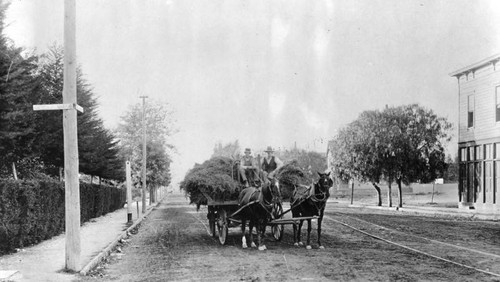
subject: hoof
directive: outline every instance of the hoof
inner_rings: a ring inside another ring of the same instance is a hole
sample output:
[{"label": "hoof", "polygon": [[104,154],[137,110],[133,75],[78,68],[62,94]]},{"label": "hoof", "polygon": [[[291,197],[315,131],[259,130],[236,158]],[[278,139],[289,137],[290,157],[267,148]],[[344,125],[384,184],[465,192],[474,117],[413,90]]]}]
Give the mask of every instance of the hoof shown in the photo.
[{"label": "hoof", "polygon": [[304,245],[303,242],[298,242],[299,247],[300,246],[303,246]]},{"label": "hoof", "polygon": [[319,245],[319,249],[325,249],[325,247],[321,245],[320,247]]},{"label": "hoof", "polygon": [[257,247],[255,243],[253,242],[252,241],[251,246],[252,248],[256,248]]},{"label": "hoof", "polygon": [[259,251],[263,251],[267,249],[264,245],[263,246],[259,246],[258,249]]},{"label": "hoof", "polygon": [[294,246],[299,247],[299,245],[296,241],[296,243],[294,243]]},{"label": "hoof", "polygon": [[307,245],[306,248],[308,250],[312,249],[313,248],[309,245]]},{"label": "hoof", "polygon": [[247,244],[242,244],[242,248],[244,249],[248,248]]}]

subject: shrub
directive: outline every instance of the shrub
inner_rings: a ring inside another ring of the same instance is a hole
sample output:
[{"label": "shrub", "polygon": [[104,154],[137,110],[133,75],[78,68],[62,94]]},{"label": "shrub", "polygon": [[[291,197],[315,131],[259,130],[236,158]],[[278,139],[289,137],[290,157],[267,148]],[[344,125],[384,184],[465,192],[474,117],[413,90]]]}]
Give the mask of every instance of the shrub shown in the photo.
[{"label": "shrub", "polygon": [[[10,180],[0,180],[0,255],[11,252],[15,249],[31,245],[50,238],[64,231],[65,217],[65,202],[64,183],[50,180],[45,181],[25,180],[20,181]],[[94,184],[80,183],[81,223],[123,207],[124,201],[124,191],[110,186],[101,186]]]}]

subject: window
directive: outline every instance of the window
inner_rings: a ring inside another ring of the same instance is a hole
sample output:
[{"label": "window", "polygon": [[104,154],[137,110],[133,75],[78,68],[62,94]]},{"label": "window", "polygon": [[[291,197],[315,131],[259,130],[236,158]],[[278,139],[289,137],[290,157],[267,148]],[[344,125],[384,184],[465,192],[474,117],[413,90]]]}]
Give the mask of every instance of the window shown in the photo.
[{"label": "window", "polygon": [[463,162],[466,162],[467,160],[467,148],[460,148],[460,158],[462,159],[459,159]]},{"label": "window", "polygon": [[475,160],[482,160],[483,158],[483,146],[481,145],[475,147]]},{"label": "window", "polygon": [[468,118],[467,125],[468,123],[468,128],[470,128],[474,126],[474,95],[469,95],[468,98]]},{"label": "window", "polygon": [[496,107],[496,122],[500,122],[500,86],[497,86],[496,89],[496,95],[495,99],[496,99],[495,103]]},{"label": "window", "polygon": [[495,157],[496,159],[500,159],[500,143],[495,143]]},{"label": "window", "polygon": [[485,159],[493,159],[493,144],[486,144],[485,147]]},{"label": "window", "polygon": [[474,153],[474,151],[475,147],[474,147],[470,146],[472,147],[468,147],[469,155],[469,161],[471,161],[475,160]]}]

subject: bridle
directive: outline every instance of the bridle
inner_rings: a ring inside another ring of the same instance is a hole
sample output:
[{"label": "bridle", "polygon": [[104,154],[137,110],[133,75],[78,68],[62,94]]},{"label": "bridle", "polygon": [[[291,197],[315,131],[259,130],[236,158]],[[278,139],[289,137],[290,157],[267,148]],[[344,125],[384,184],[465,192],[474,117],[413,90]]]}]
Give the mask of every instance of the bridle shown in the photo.
[{"label": "bridle", "polygon": [[[329,197],[329,193],[328,191],[329,187],[329,183],[322,184],[322,180],[327,181],[329,180],[322,177],[315,183],[308,188],[309,194],[308,196],[301,199],[298,203],[293,203],[295,204],[291,207],[293,208],[298,206],[304,202],[308,200],[310,200],[315,207],[316,207],[318,211],[322,210],[324,208]],[[319,185],[322,189],[316,189]],[[294,185],[296,190],[298,188]],[[318,191],[315,190],[320,190]]]}]

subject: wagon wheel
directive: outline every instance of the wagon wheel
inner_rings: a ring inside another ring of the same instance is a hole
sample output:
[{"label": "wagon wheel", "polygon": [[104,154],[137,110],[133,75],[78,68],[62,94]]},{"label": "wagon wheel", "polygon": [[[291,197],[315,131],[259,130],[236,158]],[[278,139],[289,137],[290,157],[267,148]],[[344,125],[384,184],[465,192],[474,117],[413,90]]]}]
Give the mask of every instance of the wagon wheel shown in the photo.
[{"label": "wagon wheel", "polygon": [[207,216],[209,221],[209,228],[210,234],[212,237],[216,237],[216,216],[213,207],[209,207],[209,212]]},{"label": "wagon wheel", "polygon": [[[276,241],[281,241],[284,234],[284,225],[282,224],[276,224],[271,226],[271,228],[272,234]],[[274,219],[282,218],[283,209],[281,203],[275,203],[273,206],[272,214]]]},{"label": "wagon wheel", "polygon": [[219,241],[223,246],[225,243],[228,231],[228,226],[227,215],[225,210],[219,210],[219,217],[217,221],[218,231]]}]

